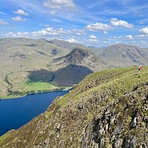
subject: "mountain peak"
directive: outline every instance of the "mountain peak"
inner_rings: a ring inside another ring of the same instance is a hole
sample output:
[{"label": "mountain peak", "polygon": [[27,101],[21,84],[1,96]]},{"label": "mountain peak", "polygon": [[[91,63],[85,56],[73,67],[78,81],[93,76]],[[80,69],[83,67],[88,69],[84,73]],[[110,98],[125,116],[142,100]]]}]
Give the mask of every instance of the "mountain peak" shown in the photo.
[{"label": "mountain peak", "polygon": [[81,63],[83,59],[88,57],[90,54],[90,52],[88,50],[80,48],[74,48],[69,54],[65,56],[65,57],[67,61],[67,62],[72,63]]}]

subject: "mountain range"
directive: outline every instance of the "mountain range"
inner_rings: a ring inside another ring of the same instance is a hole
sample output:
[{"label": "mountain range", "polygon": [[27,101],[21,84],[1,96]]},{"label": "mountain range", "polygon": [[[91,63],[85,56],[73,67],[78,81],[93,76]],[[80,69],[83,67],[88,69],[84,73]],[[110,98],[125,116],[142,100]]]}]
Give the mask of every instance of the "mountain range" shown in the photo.
[{"label": "mountain range", "polygon": [[[59,40],[54,39],[49,41],[44,39],[35,39],[37,40],[26,38],[9,38],[5,39],[0,39],[0,58],[1,62],[0,69],[0,98],[11,97],[15,97],[24,95],[28,93],[35,93],[39,91],[48,91],[60,89],[64,89],[66,86],[70,87],[76,84],[82,80],[85,76],[93,72],[100,71],[106,69],[117,67],[121,67],[137,65],[148,65],[148,49],[135,46],[120,44],[109,46],[105,48],[87,47],[81,44],[75,43],[70,43],[65,41]],[[41,85],[43,87],[37,87]]]}]

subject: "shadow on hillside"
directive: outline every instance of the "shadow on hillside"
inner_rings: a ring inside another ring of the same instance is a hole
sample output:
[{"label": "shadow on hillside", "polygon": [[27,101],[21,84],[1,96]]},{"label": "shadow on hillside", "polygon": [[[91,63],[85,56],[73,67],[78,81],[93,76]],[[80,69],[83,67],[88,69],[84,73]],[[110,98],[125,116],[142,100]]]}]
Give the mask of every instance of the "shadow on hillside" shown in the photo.
[{"label": "shadow on hillside", "polygon": [[54,73],[54,78],[53,82],[58,85],[63,86],[69,86],[75,84],[76,84],[82,80],[85,76],[93,72],[93,71],[88,68],[84,66],[76,65],[71,65],[73,64],[69,65],[63,68],[58,70],[55,72]]},{"label": "shadow on hillside", "polygon": [[34,47],[38,46],[39,45],[32,43],[34,44],[25,44],[25,46]]},{"label": "shadow on hillside", "polygon": [[49,82],[53,80],[54,78],[54,77],[53,73],[47,70],[43,69],[40,70],[28,71],[29,73],[28,78],[30,81],[37,82]]}]

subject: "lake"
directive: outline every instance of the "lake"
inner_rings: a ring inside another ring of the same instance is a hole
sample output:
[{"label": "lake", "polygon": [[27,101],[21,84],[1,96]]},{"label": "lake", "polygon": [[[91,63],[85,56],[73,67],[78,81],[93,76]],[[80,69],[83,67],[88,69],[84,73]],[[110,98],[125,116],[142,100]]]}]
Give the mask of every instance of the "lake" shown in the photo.
[{"label": "lake", "polygon": [[59,91],[55,92],[51,92],[38,94],[31,95],[27,95],[27,96],[15,99],[10,99],[0,100],[0,136],[12,129],[17,129],[22,126],[28,122],[36,116],[44,112],[52,102],[57,96],[61,96],[69,92],[67,91]]}]

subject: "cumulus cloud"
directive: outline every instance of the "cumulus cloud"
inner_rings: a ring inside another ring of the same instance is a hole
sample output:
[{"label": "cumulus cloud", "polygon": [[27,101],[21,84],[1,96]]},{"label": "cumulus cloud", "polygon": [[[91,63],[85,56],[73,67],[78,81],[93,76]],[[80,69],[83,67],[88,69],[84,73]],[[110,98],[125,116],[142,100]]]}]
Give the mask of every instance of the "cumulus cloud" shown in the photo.
[{"label": "cumulus cloud", "polygon": [[32,36],[35,37],[41,36],[54,35],[62,35],[70,33],[70,31],[68,30],[66,30],[62,28],[56,29],[51,28],[53,27],[50,27],[37,31],[32,32]]},{"label": "cumulus cloud", "polygon": [[93,35],[90,35],[89,38],[92,39],[96,39],[97,37]]},{"label": "cumulus cloud", "polygon": [[108,34],[108,32],[107,31],[103,31],[104,34]]},{"label": "cumulus cloud", "polygon": [[123,20],[119,20],[116,18],[111,18],[111,22],[110,20],[111,25],[116,26],[128,28],[133,28],[135,26],[133,24],[129,24],[129,23]]},{"label": "cumulus cloud", "polygon": [[122,39],[122,36],[114,36],[114,39]]},{"label": "cumulus cloud", "polygon": [[22,22],[26,20],[25,18],[22,18],[19,16],[15,17],[13,17],[12,20],[18,22]]},{"label": "cumulus cloud", "polygon": [[91,39],[91,38],[87,41],[92,42],[98,42],[98,40],[96,39]]},{"label": "cumulus cloud", "polygon": [[140,29],[139,32],[144,35],[148,35],[148,27],[147,27]]},{"label": "cumulus cloud", "polygon": [[7,38],[13,37],[12,38],[25,37],[29,37],[29,33],[27,32],[19,32],[15,33],[13,32],[9,32],[4,35],[3,36]]},{"label": "cumulus cloud", "polygon": [[0,25],[5,25],[9,24],[9,23],[3,20],[0,20]]},{"label": "cumulus cloud", "polygon": [[132,35],[128,35],[124,37],[127,39],[128,39],[132,40],[133,38],[133,36]]},{"label": "cumulus cloud", "polygon": [[69,38],[71,39],[67,39],[66,41],[72,43],[77,43],[79,42],[75,39],[73,38]]},{"label": "cumulus cloud", "polygon": [[24,11],[25,10],[18,9],[17,11],[13,11],[14,14],[23,15],[28,16],[30,14]]},{"label": "cumulus cloud", "polygon": [[57,36],[59,37],[60,35],[63,36],[65,35],[66,36],[70,34],[73,34],[73,31],[71,30],[66,30],[62,28],[56,29],[55,29],[51,27],[47,27],[47,28],[42,29],[38,31],[28,32],[16,32],[18,33],[9,32],[3,35],[3,37],[26,37],[39,38],[44,36],[45,37],[51,37],[55,36],[53,37]]},{"label": "cumulus cloud", "polygon": [[44,0],[43,6],[53,9],[56,9],[66,11],[70,10],[74,8],[75,8],[75,4],[74,4],[73,0],[46,0],[45,2]]},{"label": "cumulus cloud", "polygon": [[92,31],[96,32],[101,30],[102,31],[114,30],[113,29],[113,27],[109,25],[101,23],[100,23],[96,22],[98,23],[88,25],[87,24],[86,29]]}]

